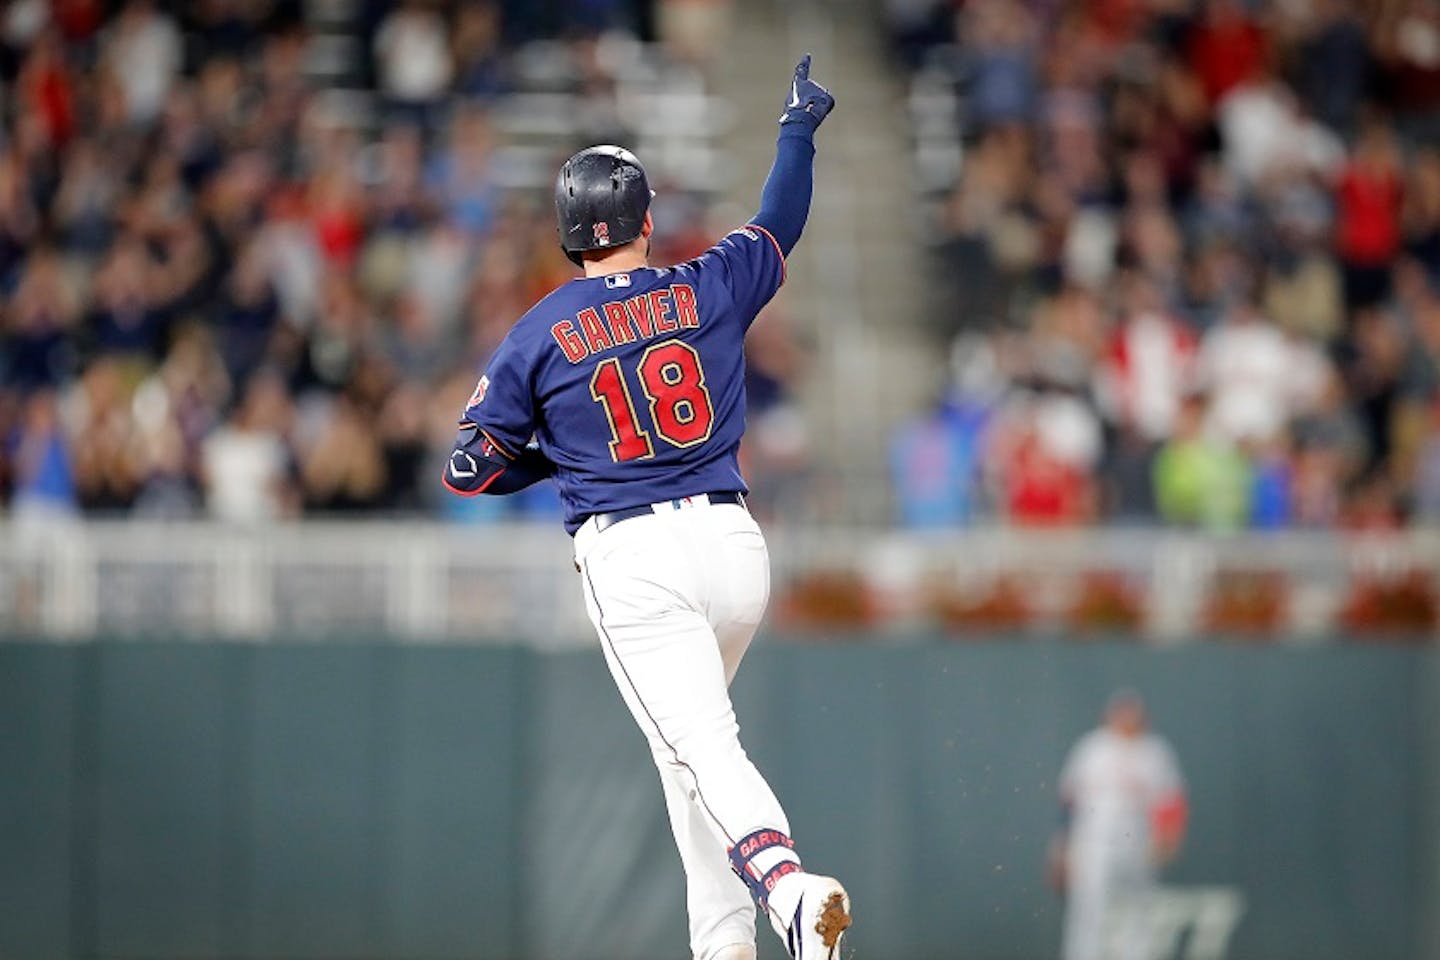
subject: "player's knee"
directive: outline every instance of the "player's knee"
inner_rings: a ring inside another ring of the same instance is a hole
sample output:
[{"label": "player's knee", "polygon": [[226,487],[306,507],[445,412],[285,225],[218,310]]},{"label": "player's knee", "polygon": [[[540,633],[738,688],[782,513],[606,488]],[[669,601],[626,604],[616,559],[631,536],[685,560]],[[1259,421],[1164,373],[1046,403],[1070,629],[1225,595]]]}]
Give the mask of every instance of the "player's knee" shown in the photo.
[{"label": "player's knee", "polygon": [[738,740],[738,728],[732,717],[729,722],[703,723],[693,724],[682,730],[667,731],[663,740],[652,745],[657,761],[690,769],[720,765],[729,765],[748,762],[748,758]]}]

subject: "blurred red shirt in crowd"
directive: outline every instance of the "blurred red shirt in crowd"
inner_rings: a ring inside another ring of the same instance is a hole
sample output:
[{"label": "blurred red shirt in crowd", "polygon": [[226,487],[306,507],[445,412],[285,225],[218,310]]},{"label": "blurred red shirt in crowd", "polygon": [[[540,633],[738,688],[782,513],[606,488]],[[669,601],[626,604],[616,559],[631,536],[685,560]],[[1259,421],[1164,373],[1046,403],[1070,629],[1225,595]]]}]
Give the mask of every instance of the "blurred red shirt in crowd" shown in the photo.
[{"label": "blurred red shirt in crowd", "polygon": [[75,118],[74,99],[74,83],[68,72],[61,49],[53,33],[46,33],[39,39],[21,71],[18,86],[19,98],[25,112],[37,118],[52,148],[62,148],[68,143],[74,131]]},{"label": "blurred red shirt in crowd", "polygon": [[1191,31],[1187,45],[1188,62],[1200,79],[1206,95],[1211,103],[1216,103],[1234,88],[1260,73],[1268,55],[1268,43],[1263,29],[1248,17],[1243,7],[1235,0],[1210,0],[1206,3],[1204,14]]},{"label": "blurred red shirt in crowd", "polygon": [[104,3],[100,0],[50,0],[51,16],[68,42],[77,42],[85,40],[98,30],[105,15]]},{"label": "blurred red shirt in crowd", "polygon": [[1372,125],[1365,130],[1355,148],[1352,158],[1341,174],[1336,187],[1337,213],[1336,241],[1339,254],[1348,263],[1372,266],[1387,265],[1399,253],[1402,242],[1401,220],[1403,199],[1403,181],[1397,152],[1392,136],[1384,126]]},{"label": "blurred red shirt in crowd", "polygon": [[1007,512],[1013,522],[1026,526],[1059,526],[1081,523],[1091,518],[1093,499],[1091,478],[1083,471],[1048,452],[1033,432],[1021,437],[1003,471]]}]

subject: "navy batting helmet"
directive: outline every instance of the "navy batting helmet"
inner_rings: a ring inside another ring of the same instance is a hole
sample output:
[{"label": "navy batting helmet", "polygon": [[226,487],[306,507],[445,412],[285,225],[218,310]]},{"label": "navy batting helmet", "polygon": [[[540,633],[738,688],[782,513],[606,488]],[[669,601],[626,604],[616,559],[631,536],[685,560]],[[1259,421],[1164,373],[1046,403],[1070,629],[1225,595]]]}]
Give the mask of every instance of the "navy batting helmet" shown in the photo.
[{"label": "navy batting helmet", "polygon": [[652,194],[643,167],[633,154],[619,146],[603,145],[576,152],[561,168],[556,181],[555,199],[560,245],[571,261],[580,265],[580,252],[621,245],[639,237]]}]

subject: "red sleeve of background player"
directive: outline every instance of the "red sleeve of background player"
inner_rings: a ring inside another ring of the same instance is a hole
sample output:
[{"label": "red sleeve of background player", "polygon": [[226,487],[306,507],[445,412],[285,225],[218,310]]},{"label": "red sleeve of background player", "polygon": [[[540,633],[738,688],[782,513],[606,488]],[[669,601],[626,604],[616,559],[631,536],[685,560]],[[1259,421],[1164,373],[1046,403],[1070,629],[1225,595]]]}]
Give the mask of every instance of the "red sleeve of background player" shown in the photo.
[{"label": "red sleeve of background player", "polygon": [[1188,822],[1188,802],[1185,794],[1181,791],[1175,791],[1164,798],[1152,809],[1152,832],[1156,839],[1166,845],[1177,845],[1184,835]]}]

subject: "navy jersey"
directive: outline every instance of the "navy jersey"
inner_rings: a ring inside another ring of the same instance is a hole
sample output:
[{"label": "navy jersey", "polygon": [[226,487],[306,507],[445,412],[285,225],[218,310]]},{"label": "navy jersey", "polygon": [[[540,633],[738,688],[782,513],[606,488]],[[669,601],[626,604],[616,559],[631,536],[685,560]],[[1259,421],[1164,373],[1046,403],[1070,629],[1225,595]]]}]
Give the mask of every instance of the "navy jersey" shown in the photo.
[{"label": "navy jersey", "polygon": [[556,468],[554,479],[564,506],[566,529],[573,534],[589,515],[702,493],[748,490],[739,472],[737,454],[745,426],[743,337],[756,316],[784,281],[784,260],[778,244],[763,227],[747,226],[731,233],[700,257],[682,264],[572,280],[545,297],[517,321],[491,359],[463,415],[505,452],[514,456],[533,439]]}]

